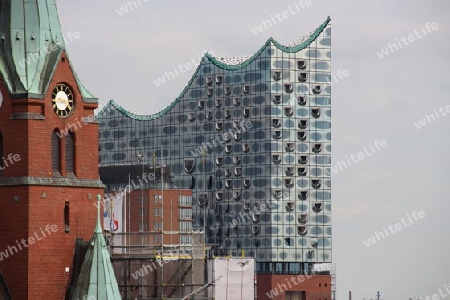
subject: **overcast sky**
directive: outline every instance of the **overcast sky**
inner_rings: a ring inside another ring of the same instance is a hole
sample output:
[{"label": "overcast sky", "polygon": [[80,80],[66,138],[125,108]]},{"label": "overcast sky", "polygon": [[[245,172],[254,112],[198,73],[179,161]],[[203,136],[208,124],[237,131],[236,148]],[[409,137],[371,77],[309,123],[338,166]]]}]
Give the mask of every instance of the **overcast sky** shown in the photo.
[{"label": "overcast sky", "polygon": [[[193,74],[193,69],[158,87],[154,82],[176,66],[199,60],[198,56],[207,49],[219,56],[253,55],[271,35],[284,45],[314,30],[330,15],[332,20],[332,72],[348,70],[349,76],[337,80],[332,89],[333,165],[367,149],[368,153],[347,169],[339,170],[333,177],[333,255],[337,268],[337,299],[348,299],[348,291],[353,290],[353,299],[374,298],[378,289],[384,300],[399,300],[431,296],[450,285],[449,183],[450,149],[450,117],[444,109],[450,104],[450,33],[449,20],[450,4],[448,0],[416,1],[355,1],[312,0],[310,6],[289,0],[213,1],[140,1],[142,5],[120,16],[117,11],[128,1],[94,0],[57,0],[63,33],[79,31],[80,38],[68,43],[67,48],[76,71],[83,83],[99,100],[101,106],[113,99],[128,110],[144,114],[155,113],[167,106],[178,96]],[[407,224],[368,247],[363,242],[390,225],[403,222]],[[283,11],[288,11],[287,18],[255,35],[251,29]],[[415,125],[428,114],[437,114],[440,118],[425,120],[426,125],[419,129]],[[386,48],[390,54],[380,59],[379,52],[389,44],[397,44],[398,50]],[[385,148],[370,150],[377,140],[384,141]],[[413,211],[423,211],[422,218],[411,218]],[[425,29],[427,22],[437,24]]]}]

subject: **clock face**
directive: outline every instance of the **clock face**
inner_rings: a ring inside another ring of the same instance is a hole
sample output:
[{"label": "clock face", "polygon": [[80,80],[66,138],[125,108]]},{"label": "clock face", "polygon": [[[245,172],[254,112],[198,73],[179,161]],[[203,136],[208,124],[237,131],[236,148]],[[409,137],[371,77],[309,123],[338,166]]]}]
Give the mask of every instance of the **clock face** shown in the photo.
[{"label": "clock face", "polygon": [[72,90],[66,84],[60,83],[55,86],[52,93],[52,107],[56,115],[61,118],[65,118],[69,117],[72,113],[75,105]]}]

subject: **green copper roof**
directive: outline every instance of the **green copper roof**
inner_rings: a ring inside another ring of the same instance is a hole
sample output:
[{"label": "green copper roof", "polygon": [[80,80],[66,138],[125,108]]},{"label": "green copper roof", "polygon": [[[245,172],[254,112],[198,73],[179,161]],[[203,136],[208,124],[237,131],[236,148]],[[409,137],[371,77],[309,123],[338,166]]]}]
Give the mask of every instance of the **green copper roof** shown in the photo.
[{"label": "green copper roof", "polygon": [[[52,78],[58,61],[65,48],[65,43],[59,22],[55,0],[0,0],[0,75],[6,84],[13,97],[25,97],[30,96],[41,99],[45,93]],[[76,81],[84,100],[91,102],[96,102],[96,98],[88,92],[75,75]]]},{"label": "green copper roof", "polygon": [[99,200],[98,205],[98,213],[96,226],[90,247],[87,252],[73,293],[70,299],[90,299],[90,295],[95,299],[120,300],[121,298],[110,257],[109,251],[106,246],[106,242],[103,236],[102,229],[100,222],[100,209],[101,205]]},{"label": "green copper roof", "polygon": [[143,121],[157,119],[169,112],[183,97],[188,90],[191,84],[195,78],[205,60],[208,59],[211,63],[220,68],[226,70],[238,70],[244,68],[252,63],[261,53],[266,47],[272,43],[274,45],[279,49],[287,53],[294,53],[306,48],[320,35],[327,26],[331,20],[329,16],[314,32],[313,32],[309,38],[302,43],[292,47],[282,45],[276,41],[271,37],[266,42],[254,55],[247,60],[237,65],[228,65],[219,61],[214,57],[207,53],[205,55],[202,59],[201,62],[195,71],[189,82],[183,90],[178,98],[175,99],[171,104],[161,111],[155,114],[149,115],[141,115],[128,111],[118,104],[113,100],[110,100],[98,114],[97,118],[102,116],[105,112],[113,107],[114,108],[124,115],[131,118]]}]

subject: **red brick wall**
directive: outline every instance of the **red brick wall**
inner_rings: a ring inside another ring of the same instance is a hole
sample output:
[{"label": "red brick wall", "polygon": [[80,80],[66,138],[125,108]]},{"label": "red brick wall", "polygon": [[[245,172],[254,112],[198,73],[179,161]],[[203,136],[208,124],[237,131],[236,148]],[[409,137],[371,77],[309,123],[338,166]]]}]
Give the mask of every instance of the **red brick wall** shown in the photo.
[{"label": "red brick wall", "polygon": [[[103,188],[93,188],[42,186],[20,186],[18,187],[0,187],[0,222],[1,226],[0,245],[0,252],[5,250],[9,246],[17,246],[16,240],[26,239],[36,233],[43,239],[0,262],[0,269],[15,300],[28,299],[63,299],[70,275],[76,237],[88,240],[92,237],[97,216],[96,199],[97,194],[103,195]],[[55,128],[62,129],[79,121],[84,116],[93,115],[97,105],[83,102],[67,58],[63,55],[64,61],[60,60],[54,76],[50,83],[45,99],[10,99],[4,84],[0,81],[0,89],[5,97],[0,112],[0,130],[3,134],[4,144],[4,154],[20,154],[21,160],[5,169],[1,177],[33,176],[38,177],[52,177],[51,154],[51,134]],[[80,121],[75,133],[75,172],[78,179],[98,180],[98,124],[86,124]],[[62,119],[56,116],[52,109],[51,93],[54,86],[61,82],[68,84],[74,93],[76,106],[73,115],[66,119]],[[46,120],[9,120],[13,112],[42,112]],[[64,224],[64,211],[65,201],[70,203],[70,232],[66,234]],[[45,231],[45,225],[55,225],[58,230],[42,238],[41,228]],[[65,176],[65,150],[63,137],[61,141],[62,165],[62,175]],[[15,195],[19,195],[19,202],[13,201]],[[69,274],[65,272],[65,266],[70,268]]]}]

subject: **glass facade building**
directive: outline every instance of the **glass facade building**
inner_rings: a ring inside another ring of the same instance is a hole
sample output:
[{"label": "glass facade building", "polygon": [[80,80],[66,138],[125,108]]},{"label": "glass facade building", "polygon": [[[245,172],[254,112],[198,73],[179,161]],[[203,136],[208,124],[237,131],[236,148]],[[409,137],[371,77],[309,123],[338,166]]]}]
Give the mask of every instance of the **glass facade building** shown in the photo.
[{"label": "glass facade building", "polygon": [[[331,32],[329,17],[320,27],[310,34],[288,46],[281,45],[271,38],[252,57],[234,58],[220,58],[206,54],[181,95],[163,111],[153,115],[140,115],[129,112],[111,100],[98,115],[100,135],[100,174],[108,189],[124,188],[132,180],[138,183],[157,186],[163,183],[172,188],[193,189],[193,229],[205,230],[207,244],[212,245],[212,255],[244,255],[256,257],[258,273],[295,274],[310,272],[314,263],[331,262],[332,251],[331,212]],[[146,178],[138,178],[143,172]]]}]

